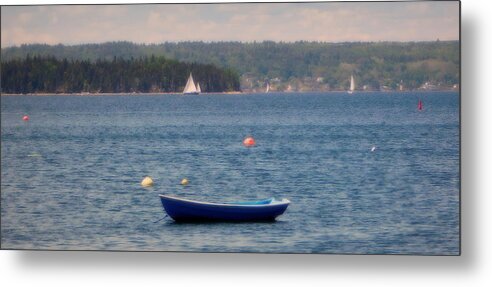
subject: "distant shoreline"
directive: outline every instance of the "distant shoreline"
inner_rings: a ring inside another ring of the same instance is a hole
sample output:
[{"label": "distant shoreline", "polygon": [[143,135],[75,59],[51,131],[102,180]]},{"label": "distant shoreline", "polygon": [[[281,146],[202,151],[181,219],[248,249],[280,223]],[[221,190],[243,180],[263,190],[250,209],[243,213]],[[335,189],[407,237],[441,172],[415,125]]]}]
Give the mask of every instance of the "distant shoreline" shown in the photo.
[{"label": "distant shoreline", "polygon": [[[178,92],[173,93],[163,92],[149,92],[147,93],[28,93],[24,94],[14,93],[1,93],[0,96],[134,96],[155,95],[184,95]],[[215,93],[200,93],[205,95],[210,94],[244,94],[241,92],[219,92]]]},{"label": "distant shoreline", "polygon": [[[174,95],[184,95],[178,92],[174,93],[162,92],[157,92],[153,93],[151,92],[149,93],[29,93],[25,94],[13,93],[0,93],[0,96],[146,96],[153,95],[157,96]],[[346,93],[346,91],[340,90],[334,90],[332,91],[306,91],[286,92],[282,92],[272,91],[268,93],[260,92],[242,92],[240,91],[232,92],[201,93],[200,95],[231,95],[254,94],[283,94],[306,93]],[[355,91],[355,94],[360,93],[395,93],[418,92],[459,92],[459,89],[441,89],[437,90],[403,90],[405,91],[394,90],[376,91],[378,90],[360,91]]]}]

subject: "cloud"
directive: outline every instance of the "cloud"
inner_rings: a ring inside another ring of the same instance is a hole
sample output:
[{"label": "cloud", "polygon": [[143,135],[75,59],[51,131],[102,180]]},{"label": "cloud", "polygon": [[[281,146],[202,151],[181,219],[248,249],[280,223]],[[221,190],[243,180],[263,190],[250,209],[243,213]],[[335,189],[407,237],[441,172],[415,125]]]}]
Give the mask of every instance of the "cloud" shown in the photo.
[{"label": "cloud", "polygon": [[67,44],[92,43],[121,40],[143,43],[156,43],[164,41],[202,40],[207,41],[259,41],[263,40],[286,41],[309,40],[337,42],[348,41],[415,41],[440,39],[445,40],[456,40],[459,36],[459,3],[435,1],[431,2],[373,2],[365,3],[355,2],[319,3],[203,4],[91,5],[18,6],[3,6],[1,17],[2,47],[27,43],[63,43]]},{"label": "cloud", "polygon": [[19,24],[24,25],[30,24],[29,23],[33,17],[33,14],[28,12],[22,12],[24,13],[19,13],[18,18]]},{"label": "cloud", "polygon": [[48,33],[38,33],[27,30],[21,27],[14,27],[8,30],[3,31],[1,36],[2,46],[7,43],[7,46],[13,45],[21,43],[31,43],[32,39],[36,39],[36,43],[56,44],[60,43],[58,39],[52,35]]}]

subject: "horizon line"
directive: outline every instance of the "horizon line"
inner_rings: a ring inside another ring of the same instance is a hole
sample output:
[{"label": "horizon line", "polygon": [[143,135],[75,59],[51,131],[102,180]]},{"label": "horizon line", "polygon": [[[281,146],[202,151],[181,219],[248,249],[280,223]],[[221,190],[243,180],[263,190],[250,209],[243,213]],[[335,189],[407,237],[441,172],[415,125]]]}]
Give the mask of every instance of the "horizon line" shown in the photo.
[{"label": "horizon line", "polygon": [[398,44],[415,43],[424,43],[447,42],[461,42],[460,39],[447,40],[440,40],[439,38],[435,40],[418,40],[406,41],[390,40],[368,41],[341,41],[335,42],[311,40],[282,41],[268,40],[239,41],[237,40],[221,40],[217,41],[199,40],[170,41],[149,43],[141,42],[135,42],[127,40],[97,42],[75,43],[63,43],[51,44],[38,42],[17,44],[1,47],[1,49],[14,48],[19,48],[23,46],[34,46],[38,45],[45,46],[66,46],[70,47],[88,45],[100,45],[118,43],[125,43],[143,46],[149,46],[167,44],[197,43],[212,44],[228,43],[251,44],[265,43],[286,44],[306,43],[327,44],[363,44],[394,43]]}]

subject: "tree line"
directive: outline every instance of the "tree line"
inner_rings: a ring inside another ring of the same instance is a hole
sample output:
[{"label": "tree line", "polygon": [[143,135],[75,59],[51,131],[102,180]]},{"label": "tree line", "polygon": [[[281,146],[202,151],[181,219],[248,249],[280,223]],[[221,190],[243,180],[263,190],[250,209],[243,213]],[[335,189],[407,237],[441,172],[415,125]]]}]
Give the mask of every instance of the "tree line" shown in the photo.
[{"label": "tree line", "polygon": [[184,63],[161,56],[142,57],[125,59],[121,57],[115,57],[111,60],[99,59],[92,61],[87,59],[83,60],[75,59],[58,59],[54,56],[28,55],[24,58],[14,58],[1,63],[1,92],[6,93],[122,93],[140,92],[144,93],[155,92],[182,92],[190,73],[192,73],[195,81],[199,82],[203,92],[226,92],[239,90],[239,76],[233,70],[220,68],[210,64]]},{"label": "tree line", "polygon": [[167,42],[159,44],[136,44],[128,42],[111,42],[99,44],[86,44],[70,46],[36,44],[2,49],[2,59],[8,60],[25,58],[27,54],[46,56],[54,55],[58,58],[95,61],[102,60],[110,61],[115,57],[126,59],[155,55],[190,63],[212,64],[219,67],[233,69],[242,77],[262,85],[273,78],[281,82],[303,81],[307,78],[317,79],[334,89],[346,87],[351,74],[357,78],[357,85],[366,85],[376,88],[384,86],[396,87],[402,83],[407,88],[417,88],[427,82],[449,86],[459,84],[460,62],[460,41],[404,42],[358,42],[334,43],[301,41],[297,42],[280,42],[264,41],[262,42]]}]

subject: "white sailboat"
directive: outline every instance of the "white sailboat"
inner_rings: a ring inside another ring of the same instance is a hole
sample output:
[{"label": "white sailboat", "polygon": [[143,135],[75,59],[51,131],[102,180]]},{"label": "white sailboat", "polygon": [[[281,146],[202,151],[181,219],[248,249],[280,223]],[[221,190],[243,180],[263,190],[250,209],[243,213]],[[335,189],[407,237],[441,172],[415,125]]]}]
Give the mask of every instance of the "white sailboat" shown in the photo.
[{"label": "white sailboat", "polygon": [[196,89],[198,94],[202,92],[201,91],[200,85],[197,81]]},{"label": "white sailboat", "polygon": [[200,93],[200,88],[198,82],[198,89],[195,85],[191,72],[187,82],[183,92],[183,94],[191,94],[196,95]]},{"label": "white sailboat", "polygon": [[355,83],[353,75],[351,75],[350,89],[348,91],[349,94],[352,94],[354,92],[355,88]]},{"label": "white sailboat", "polygon": [[268,93],[270,89],[270,86],[268,82],[267,84],[265,93]]}]

